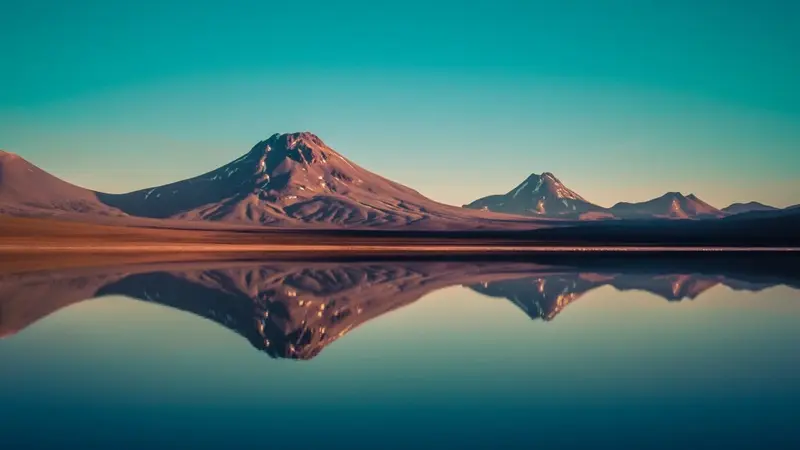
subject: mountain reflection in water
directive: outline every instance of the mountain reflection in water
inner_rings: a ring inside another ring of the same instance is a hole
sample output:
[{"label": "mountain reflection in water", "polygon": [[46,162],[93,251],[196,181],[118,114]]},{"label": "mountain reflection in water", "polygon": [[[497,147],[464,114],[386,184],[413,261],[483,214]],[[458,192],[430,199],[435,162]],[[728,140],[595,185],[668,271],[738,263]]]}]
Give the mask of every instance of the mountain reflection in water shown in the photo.
[{"label": "mountain reflection in water", "polygon": [[599,260],[579,257],[489,261],[403,260],[341,261],[233,261],[135,265],[115,267],[8,273],[0,275],[0,337],[13,334],[61,308],[97,297],[118,295],[167,306],[212,320],[238,333],[258,349],[275,358],[311,359],[333,342],[367,321],[412,303],[433,291],[452,286],[463,286],[484,295],[510,301],[531,318],[552,321],[566,307],[594,289],[609,285],[618,290],[642,290],[670,301],[695,299],[714,286],[723,285],[736,290],[759,291],[769,287],[783,284],[796,288],[800,287],[800,265],[794,255],[770,256],[759,255],[748,257],[705,257],[701,260],[623,258]]}]

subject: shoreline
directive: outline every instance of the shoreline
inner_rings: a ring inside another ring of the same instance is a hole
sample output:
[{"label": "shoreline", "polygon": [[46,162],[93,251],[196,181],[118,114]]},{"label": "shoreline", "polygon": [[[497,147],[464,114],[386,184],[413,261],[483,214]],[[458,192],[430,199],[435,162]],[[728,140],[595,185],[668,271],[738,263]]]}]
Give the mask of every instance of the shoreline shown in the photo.
[{"label": "shoreline", "polygon": [[40,253],[154,253],[169,252],[192,253],[304,253],[326,252],[347,253],[374,253],[378,252],[415,253],[537,253],[579,252],[800,252],[800,247],[712,246],[593,246],[572,245],[549,246],[524,245],[520,246],[506,245],[366,245],[287,244],[150,244],[145,245],[131,244],[112,244],[110,245],[0,245],[0,254]]}]

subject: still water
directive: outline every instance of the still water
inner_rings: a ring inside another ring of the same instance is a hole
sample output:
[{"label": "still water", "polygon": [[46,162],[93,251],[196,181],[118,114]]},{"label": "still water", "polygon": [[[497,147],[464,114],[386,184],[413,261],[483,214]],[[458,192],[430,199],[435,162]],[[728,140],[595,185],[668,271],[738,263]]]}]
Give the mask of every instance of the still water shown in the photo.
[{"label": "still water", "polygon": [[792,448],[800,444],[800,290],[797,276],[694,267],[683,271],[677,263],[582,267],[523,262],[371,261],[327,262],[259,262],[250,261],[25,271],[0,275],[0,434],[5,448],[402,448],[561,448],[573,446],[651,448]]}]

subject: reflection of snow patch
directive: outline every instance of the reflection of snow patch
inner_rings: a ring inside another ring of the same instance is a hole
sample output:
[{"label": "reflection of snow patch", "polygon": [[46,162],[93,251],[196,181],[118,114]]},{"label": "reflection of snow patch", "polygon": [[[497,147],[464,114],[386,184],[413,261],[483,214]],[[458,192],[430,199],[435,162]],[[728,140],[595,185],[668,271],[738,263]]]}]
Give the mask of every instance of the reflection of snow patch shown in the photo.
[{"label": "reflection of snow patch", "polygon": [[147,200],[151,194],[155,191],[155,187],[154,189],[149,190],[145,195],[144,199]]}]

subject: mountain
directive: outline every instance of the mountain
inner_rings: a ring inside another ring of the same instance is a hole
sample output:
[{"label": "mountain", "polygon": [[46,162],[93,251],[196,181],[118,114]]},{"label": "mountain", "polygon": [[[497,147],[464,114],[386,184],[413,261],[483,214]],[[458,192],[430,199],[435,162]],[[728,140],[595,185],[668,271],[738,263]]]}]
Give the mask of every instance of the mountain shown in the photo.
[{"label": "mountain", "polygon": [[521,217],[467,210],[433,201],[414,190],[375,174],[346,159],[310,132],[276,134],[258,143],[247,153],[234,161],[212,171],[193,178],[124,194],[106,194],[74,186],[47,173],[15,155],[3,153],[0,168],[0,213],[12,215],[58,215],[65,212],[82,214],[82,220],[92,220],[102,216],[126,217],[132,220],[153,219],[199,223],[210,222],[237,225],[272,225],[292,227],[355,227],[400,226],[425,229],[536,227],[534,221]]},{"label": "mountain", "polygon": [[78,213],[105,216],[126,216],[123,212],[116,208],[103,203],[96,192],[68,183],[50,174],[15,154],[0,150],[0,214],[17,215],[66,215]]},{"label": "mountain", "polygon": [[772,206],[767,205],[754,201],[744,203],[734,203],[728,206],[721,209],[722,213],[723,212],[731,215],[756,211],[774,211],[779,209]]},{"label": "mountain", "polygon": [[630,219],[660,218],[681,219],[719,218],[725,215],[722,211],[701,200],[693,194],[686,196],[678,192],[669,192],[657,198],[648,201],[636,203],[619,202],[609,209],[617,218]]},{"label": "mountain", "polygon": [[[414,190],[368,171],[343,157],[310,132],[276,135],[256,144],[247,154],[215,170],[191,179],[121,195],[100,195],[103,201],[131,215],[144,217],[219,221],[277,225],[379,226],[390,225],[454,226],[468,222],[476,223],[493,218],[432,201]],[[515,221],[513,217],[498,216],[493,219]]]},{"label": "mountain", "polygon": [[520,184],[506,194],[484,197],[464,206],[464,208],[530,216],[576,218],[594,218],[611,217],[605,209],[589,202],[575,192],[567,188],[551,173],[545,172],[541,174],[532,174]]}]

